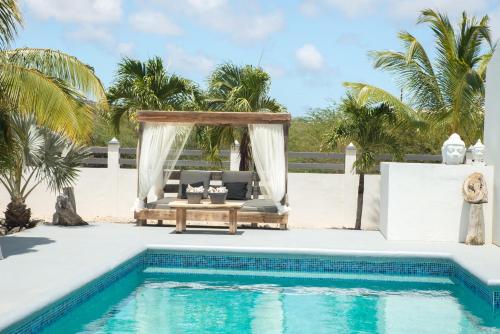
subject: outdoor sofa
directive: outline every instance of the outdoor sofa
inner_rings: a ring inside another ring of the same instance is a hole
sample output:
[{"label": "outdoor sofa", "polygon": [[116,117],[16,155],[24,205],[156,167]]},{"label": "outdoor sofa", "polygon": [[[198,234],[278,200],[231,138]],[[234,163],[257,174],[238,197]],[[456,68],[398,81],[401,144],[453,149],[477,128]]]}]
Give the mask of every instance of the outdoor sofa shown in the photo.
[{"label": "outdoor sofa", "polygon": [[[204,198],[208,197],[208,186],[226,185],[229,183],[246,184],[244,197],[237,199],[244,202],[242,208],[238,211],[237,220],[238,223],[250,223],[254,228],[262,224],[278,226],[281,229],[286,229],[288,220],[288,214],[279,214],[277,209],[272,200],[261,198],[258,175],[254,172],[248,171],[213,171],[191,170],[173,171],[169,177],[170,182],[164,186],[163,193],[164,197],[152,202],[146,203],[145,208],[135,212],[135,217],[141,225],[147,224],[148,220],[152,220],[162,222],[165,220],[175,220],[176,210],[170,207],[169,203],[184,197],[185,190],[188,184],[198,186],[203,185],[205,189]],[[187,210],[187,221],[210,222],[228,222],[228,212],[221,211],[201,210]]]}]

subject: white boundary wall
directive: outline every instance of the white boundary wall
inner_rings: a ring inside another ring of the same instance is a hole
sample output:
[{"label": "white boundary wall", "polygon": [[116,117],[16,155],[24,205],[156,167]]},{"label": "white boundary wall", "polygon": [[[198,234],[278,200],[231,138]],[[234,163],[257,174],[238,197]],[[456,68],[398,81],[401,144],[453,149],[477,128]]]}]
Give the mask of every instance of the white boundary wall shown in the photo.
[{"label": "white boundary wall", "polygon": [[494,179],[494,171],[492,166],[463,165],[452,166],[441,164],[403,163],[381,163],[381,179],[380,232],[389,240],[432,241],[455,242],[464,242],[466,237],[470,211],[470,204],[464,201],[462,191],[463,183],[468,176],[475,172],[483,173],[488,191],[488,203],[483,204],[485,231],[485,244],[492,244],[492,216],[495,197],[492,191]]},{"label": "white boundary wall", "polygon": [[[289,173],[289,198],[292,210],[289,219],[289,226],[300,228],[331,228],[354,227],[355,219],[358,176],[351,173],[356,151],[351,149],[346,151],[346,174]],[[137,181],[136,169],[121,169],[119,165],[119,143],[111,141],[108,147],[108,168],[82,168],[80,175],[74,187],[77,208],[77,212],[85,219],[92,221],[133,221],[132,207],[136,197]],[[363,228],[376,229],[379,221],[379,185],[380,175],[368,175],[365,179],[365,195],[363,219]],[[50,220],[54,212],[56,194],[48,192],[42,183],[27,199],[27,204],[32,210],[33,217]],[[0,186],[0,210],[4,211],[9,199],[7,192]]]},{"label": "white boundary wall", "polygon": [[[343,174],[326,174],[290,173],[289,178],[289,196],[292,210],[289,218],[290,227],[318,228],[337,227],[354,227],[356,205],[357,177],[350,177]],[[91,221],[128,221],[133,220],[133,213],[131,209],[136,196],[136,169],[82,168],[77,182],[74,188],[78,213],[84,218]],[[378,222],[378,202],[379,176],[366,176],[364,215],[363,222],[364,228],[375,229]],[[33,216],[38,218],[51,219],[56,199],[56,194],[48,192],[42,184],[28,197],[27,204],[31,208]],[[1,187],[0,192],[0,210],[4,211],[9,199],[7,192]]]}]

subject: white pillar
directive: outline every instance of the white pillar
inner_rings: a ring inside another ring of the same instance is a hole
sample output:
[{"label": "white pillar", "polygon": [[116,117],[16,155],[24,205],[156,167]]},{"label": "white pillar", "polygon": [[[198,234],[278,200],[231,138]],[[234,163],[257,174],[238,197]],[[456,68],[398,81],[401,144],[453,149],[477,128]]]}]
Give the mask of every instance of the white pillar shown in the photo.
[{"label": "white pillar", "polygon": [[230,149],[230,170],[233,171],[237,171],[239,170],[240,160],[240,156],[239,152],[240,146],[239,142],[235,140]]},{"label": "white pillar", "polygon": [[112,209],[112,214],[116,217],[120,216],[118,211],[119,193],[119,183],[120,179],[119,175],[120,171],[120,161],[119,163],[120,155],[120,143],[115,137],[108,142],[108,148],[107,169],[109,174],[110,180],[113,180],[113,188],[110,192],[114,198],[113,199],[114,206]]},{"label": "white pillar", "polygon": [[351,143],[345,148],[345,169],[343,190],[344,200],[344,208],[343,213],[344,217],[343,224],[346,227],[352,228],[355,226],[357,202],[357,194],[358,176],[354,167],[354,163],[356,162],[356,155],[357,151],[355,145]]},{"label": "white pillar", "polygon": [[[500,164],[500,94],[498,93],[500,89],[500,52],[496,51],[488,64],[485,94],[485,109],[484,132],[484,138],[486,163],[495,167],[496,173]],[[500,246],[500,178],[495,174],[493,189],[488,189],[488,192],[494,193],[493,204],[493,242]]]},{"label": "white pillar", "polygon": [[345,152],[345,174],[354,175],[356,175],[356,170],[354,166],[354,164],[356,161],[356,155],[357,151],[356,148],[353,143],[351,143],[346,147]]},{"label": "white pillar", "polygon": [[120,155],[119,151],[120,147],[120,143],[119,142],[115,137],[108,142],[108,159],[107,168],[115,170],[120,168],[120,162],[119,164]]}]

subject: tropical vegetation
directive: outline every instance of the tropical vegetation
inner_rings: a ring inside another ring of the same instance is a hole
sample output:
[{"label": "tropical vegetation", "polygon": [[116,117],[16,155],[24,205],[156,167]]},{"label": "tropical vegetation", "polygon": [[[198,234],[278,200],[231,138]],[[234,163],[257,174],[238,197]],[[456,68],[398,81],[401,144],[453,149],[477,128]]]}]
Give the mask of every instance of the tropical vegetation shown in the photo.
[{"label": "tropical vegetation", "polygon": [[[73,139],[80,140],[87,137],[92,130],[93,116],[98,109],[107,109],[107,102],[104,89],[100,81],[95,75],[92,68],[81,62],[76,58],[56,50],[33,48],[9,49],[10,44],[16,35],[18,28],[22,26],[22,19],[16,0],[2,0],[0,4],[0,88],[0,102],[1,112],[32,113],[38,122],[53,129],[64,133]],[[96,103],[88,103],[91,98]]]},{"label": "tropical vegetation", "polygon": [[346,145],[349,143],[353,143],[357,149],[358,156],[354,165],[359,175],[357,206],[355,229],[361,229],[365,174],[373,170],[377,162],[377,155],[388,152],[393,153],[396,159],[401,159],[403,153],[398,134],[398,126],[401,124],[398,120],[398,116],[392,107],[386,104],[375,103],[375,104],[364,101],[355,96],[349,94],[343,100],[339,106],[338,110],[339,114],[339,119],[333,127],[330,132],[326,134],[325,141],[328,147],[335,149],[340,145]]},{"label": "tropical vegetation", "polygon": [[[16,0],[0,0],[0,181],[12,197],[6,212],[6,222],[12,226],[27,226],[30,212],[24,201],[41,182],[48,184],[50,190],[59,191],[73,182],[77,174],[77,166],[88,153],[78,143],[104,144],[116,134],[125,146],[135,145],[137,133],[136,112],[140,110],[195,110],[249,112],[286,112],[286,108],[270,95],[271,76],[258,66],[222,63],[207,77],[207,89],[202,89],[193,81],[168,71],[160,56],[142,61],[125,57],[120,61],[113,81],[107,93],[91,67],[72,56],[56,50],[33,48],[9,49],[22,23],[22,17]],[[433,49],[426,48],[411,32],[403,31],[397,35],[403,46],[401,51],[382,50],[370,52],[375,68],[392,74],[401,91],[400,97],[367,83],[346,82],[347,94],[339,103],[324,109],[314,109],[306,116],[293,120],[290,136],[290,149],[300,151],[339,150],[352,141],[360,153],[355,165],[359,175],[356,229],[361,227],[365,174],[374,171],[379,153],[392,153],[396,159],[409,152],[434,152],[448,135],[456,131],[469,145],[482,137],[486,71],[496,45],[492,40],[488,17],[470,17],[464,12],[456,27],[447,15],[427,8],[421,12],[418,23],[429,27],[434,37]],[[252,151],[247,127],[197,127],[189,144],[203,149],[211,160],[220,161],[220,151],[236,141],[240,143],[240,170],[251,169]]]},{"label": "tropical vegetation", "polygon": [[372,101],[385,103],[403,111],[407,107],[418,112],[418,117],[427,124],[427,139],[436,144],[440,143],[453,132],[457,133],[470,145],[483,135],[484,107],[486,69],[495,48],[491,36],[488,15],[481,18],[470,17],[464,12],[456,29],[446,14],[427,9],[422,11],[418,23],[428,25],[435,37],[435,50],[426,50],[416,37],[405,31],[397,34],[403,45],[403,51],[376,51],[371,53],[376,68],[389,72],[394,76],[402,92],[403,101],[381,89],[364,83],[345,83],[354,93],[361,95]]},{"label": "tropical vegetation", "polygon": [[[261,68],[250,65],[240,66],[230,63],[225,63],[218,66],[209,77],[208,82],[208,88],[205,99],[206,106],[209,110],[216,111],[245,112],[286,112],[286,108],[275,99],[269,96],[269,92],[271,81],[270,75]],[[236,140],[239,141],[240,164],[239,170],[250,170],[251,154],[250,139],[247,126],[246,128],[222,127],[209,127],[205,128],[201,135],[201,146],[210,153],[211,157],[216,157],[221,147],[231,144]]]},{"label": "tropical vegetation", "polygon": [[[77,160],[82,154],[81,149],[70,142],[85,142],[92,131],[94,118],[99,111],[106,111],[108,107],[104,88],[91,67],[83,63],[73,56],[55,50],[34,48],[8,49],[22,23],[22,19],[17,1],[11,0],[1,0],[0,5],[0,167],[0,181],[12,197],[6,212],[6,224],[12,226],[24,226],[28,224],[30,214],[25,205],[26,198],[40,182],[45,181],[51,190],[58,190],[75,180]],[[70,147],[65,156],[61,156],[64,145]]]},{"label": "tropical vegetation", "polygon": [[189,80],[174,74],[169,74],[160,57],[154,57],[144,62],[129,58],[123,58],[118,65],[118,69],[115,76],[114,81],[108,91],[107,96],[112,109],[110,120],[118,133],[119,131],[123,116],[134,123],[136,118],[136,111],[141,110],[194,110],[198,109],[198,104],[201,100],[201,92],[195,83]]},{"label": "tropical vegetation", "polygon": [[26,199],[43,181],[50,191],[59,192],[64,188],[73,184],[78,174],[77,168],[88,155],[87,149],[80,145],[72,143],[66,136],[37,125],[34,116],[27,116],[14,114],[9,118],[10,132],[10,153],[3,157],[10,168],[0,169],[0,182],[9,193],[11,200],[5,212],[5,224],[9,229],[15,227],[28,227],[30,223],[31,211],[26,205]]}]

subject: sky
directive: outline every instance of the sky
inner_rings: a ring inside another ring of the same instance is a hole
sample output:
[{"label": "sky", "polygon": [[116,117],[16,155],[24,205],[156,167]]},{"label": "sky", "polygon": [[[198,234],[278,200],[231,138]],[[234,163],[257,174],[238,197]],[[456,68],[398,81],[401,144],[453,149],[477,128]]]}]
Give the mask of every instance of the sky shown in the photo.
[{"label": "sky", "polygon": [[119,60],[125,56],[142,60],[155,56],[163,57],[169,71],[193,80],[204,87],[209,73],[220,63],[229,61],[239,65],[249,64],[262,66],[272,77],[270,95],[286,106],[294,116],[303,116],[312,108],[326,107],[339,100],[345,93],[344,82],[365,82],[398,94],[398,87],[391,76],[373,68],[372,61],[368,54],[371,50],[402,50],[397,38],[398,31],[406,30],[418,37],[422,44],[430,49],[434,40],[429,27],[416,24],[420,9],[431,8],[443,11],[456,20],[463,10],[475,15],[489,14],[494,37],[500,35],[500,0],[263,0],[20,0],[25,23],[15,43],[14,47],[36,47],[57,49],[75,56],[93,67],[107,88],[111,85]]}]

